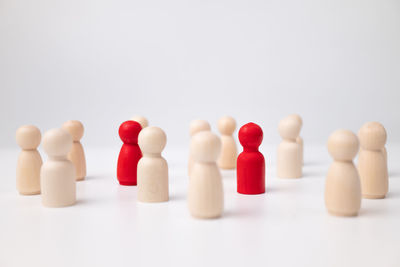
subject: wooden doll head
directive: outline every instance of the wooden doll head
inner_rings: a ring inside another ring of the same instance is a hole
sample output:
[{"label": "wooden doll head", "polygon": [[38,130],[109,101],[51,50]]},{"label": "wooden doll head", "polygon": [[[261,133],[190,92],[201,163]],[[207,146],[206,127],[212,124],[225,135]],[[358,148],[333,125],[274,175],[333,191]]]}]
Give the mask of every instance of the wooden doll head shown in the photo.
[{"label": "wooden doll head", "polygon": [[119,135],[124,144],[137,144],[138,140],[138,136],[142,128],[140,124],[138,122],[134,121],[126,121],[120,125],[119,130]]},{"label": "wooden doll head", "polygon": [[82,123],[80,121],[76,120],[69,120],[63,124],[62,128],[70,133],[72,137],[73,141],[78,142],[76,141],[80,141],[83,136],[84,132],[84,127]]},{"label": "wooden doll head", "polygon": [[153,126],[149,126],[151,127],[147,127],[140,132],[138,139],[138,143],[142,152],[144,153],[153,154],[157,154],[161,153],[165,146],[167,141],[167,138],[165,133],[161,128]]},{"label": "wooden doll head", "polygon": [[61,128],[57,129],[52,129],[46,132],[43,138],[42,145],[46,153],[51,157],[57,157],[66,156],[70,150],[72,146],[72,138],[70,134],[65,130]]},{"label": "wooden doll head", "polygon": [[221,148],[221,142],[219,137],[210,131],[201,131],[193,136],[191,141],[190,148],[190,152],[192,156],[195,161],[204,162],[215,162],[220,154]]},{"label": "wooden doll head", "polygon": [[357,154],[359,149],[359,142],[357,137],[352,131],[340,129],[331,134],[328,140],[327,146],[330,154],[335,160],[340,161],[352,161]]},{"label": "wooden doll head", "polygon": [[279,124],[278,129],[280,136],[284,139],[288,139],[295,140],[299,135],[301,128],[301,121],[300,121],[294,116],[288,116],[281,120]]},{"label": "wooden doll head", "polygon": [[223,135],[232,135],[236,128],[236,123],[235,119],[229,116],[225,116],[221,118],[220,118],[218,122],[218,128],[219,132]]},{"label": "wooden doll head", "polygon": [[193,120],[190,124],[190,136],[194,136],[197,133],[203,131],[210,131],[211,129],[210,125],[207,121],[203,120]]},{"label": "wooden doll head", "polygon": [[30,125],[24,125],[19,128],[16,132],[16,141],[19,146],[23,149],[25,150],[29,150],[36,149],[39,145],[41,141],[41,135],[40,131],[36,126]]},{"label": "wooden doll head", "polygon": [[288,116],[288,117],[292,118],[298,122],[300,126],[300,128],[302,128],[303,122],[303,121],[300,115],[296,114],[292,114]]},{"label": "wooden doll head", "polygon": [[135,121],[138,122],[141,126],[143,130],[145,128],[148,127],[148,121],[145,117],[141,116],[135,116],[130,119],[133,121]]},{"label": "wooden doll head", "polygon": [[246,124],[241,127],[238,134],[239,140],[241,144],[244,148],[248,148],[259,149],[257,148],[261,145],[263,138],[263,132],[260,126],[254,123],[251,122]]},{"label": "wooden doll head", "polygon": [[371,150],[382,150],[386,142],[387,136],[387,134],[385,129],[383,125],[378,122],[368,122],[363,125],[359,131],[358,135],[360,140],[361,147],[364,149]]}]

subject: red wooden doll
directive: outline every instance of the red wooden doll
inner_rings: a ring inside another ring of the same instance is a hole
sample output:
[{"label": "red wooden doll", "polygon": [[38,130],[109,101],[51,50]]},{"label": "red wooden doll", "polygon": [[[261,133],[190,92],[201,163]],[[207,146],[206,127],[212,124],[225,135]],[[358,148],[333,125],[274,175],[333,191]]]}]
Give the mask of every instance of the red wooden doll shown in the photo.
[{"label": "red wooden doll", "polygon": [[260,126],[254,123],[248,123],[241,127],[238,134],[240,142],[244,149],[242,153],[240,153],[237,159],[237,192],[243,194],[260,194],[265,193],[265,160],[263,155],[259,152],[258,148],[261,144],[263,139],[263,132]]},{"label": "red wooden doll", "polygon": [[118,158],[117,171],[117,177],[121,185],[137,185],[137,166],[138,162],[142,156],[141,150],[138,145],[138,135],[142,128],[138,122],[134,121],[125,121],[119,128],[119,135],[124,144],[123,144]]}]

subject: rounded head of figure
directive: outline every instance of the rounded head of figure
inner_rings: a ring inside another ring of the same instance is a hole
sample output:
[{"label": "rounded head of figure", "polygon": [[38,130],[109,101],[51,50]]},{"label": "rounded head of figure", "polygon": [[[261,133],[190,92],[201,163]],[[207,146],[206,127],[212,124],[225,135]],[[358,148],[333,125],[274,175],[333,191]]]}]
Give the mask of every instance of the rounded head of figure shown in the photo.
[{"label": "rounded head of figure", "polygon": [[203,120],[193,120],[190,124],[190,136],[194,136],[197,133],[203,131],[209,131],[211,130],[211,126],[210,125],[207,121]]},{"label": "rounded head of figure", "polygon": [[52,129],[48,131],[45,133],[43,138],[42,145],[46,153],[51,157],[55,157],[66,156],[71,149],[72,147],[72,136],[65,130],[61,128],[57,128],[59,129]]},{"label": "rounded head of figure", "polygon": [[263,132],[260,126],[254,123],[251,122],[246,124],[241,127],[238,134],[239,140],[241,144],[244,148],[259,149],[257,148],[261,145],[263,138]]},{"label": "rounded head of figure", "polygon": [[80,121],[76,120],[69,120],[62,125],[62,128],[70,133],[72,137],[73,141],[78,142],[76,141],[80,141],[83,136],[84,132],[84,127],[82,123]]},{"label": "rounded head of figure", "polygon": [[161,128],[153,126],[149,126],[151,127],[147,127],[140,132],[138,139],[138,143],[140,148],[143,153],[156,154],[157,154],[161,153],[165,146],[167,141],[167,138],[165,133]]},{"label": "rounded head of figure", "polygon": [[192,157],[195,161],[204,162],[216,162],[219,156],[221,149],[221,142],[219,137],[210,131],[203,131],[194,135],[191,140],[190,147],[190,153]]},{"label": "rounded head of figure", "polygon": [[232,135],[236,128],[236,122],[234,118],[229,116],[225,116],[221,118],[220,118],[218,122],[218,128],[219,132],[223,135]]},{"label": "rounded head of figure", "polygon": [[279,124],[278,129],[280,136],[284,139],[292,139],[292,140],[296,139],[299,135],[301,129],[301,125],[297,119],[292,116],[288,116],[281,120]]},{"label": "rounded head of figure", "polygon": [[363,149],[370,150],[382,150],[386,143],[387,135],[386,131],[383,125],[378,122],[366,122],[361,128],[358,133],[359,138],[360,140],[360,144]]},{"label": "rounded head of figure", "polygon": [[141,125],[138,122],[130,120],[131,121],[126,121],[120,125],[119,130],[119,135],[124,144],[137,144],[138,142],[138,136],[140,132],[142,129]]},{"label": "rounded head of figure", "polygon": [[16,141],[19,146],[23,149],[26,150],[36,149],[39,145],[41,141],[41,135],[40,131],[36,126],[30,125],[24,125],[19,128],[16,132]]},{"label": "rounded head of figure", "polygon": [[145,117],[141,116],[135,116],[130,119],[133,121],[135,121],[138,122],[141,126],[143,130],[145,128],[148,127],[148,123],[149,124],[147,119]]},{"label": "rounded head of figure", "polygon": [[303,121],[300,115],[298,114],[292,114],[287,117],[289,117],[295,120],[300,124],[300,128],[302,127],[303,123]]},{"label": "rounded head of figure", "polygon": [[342,161],[351,161],[357,155],[359,148],[359,142],[357,137],[352,131],[340,129],[332,133],[329,138],[327,144],[328,150],[330,154],[335,160]]}]

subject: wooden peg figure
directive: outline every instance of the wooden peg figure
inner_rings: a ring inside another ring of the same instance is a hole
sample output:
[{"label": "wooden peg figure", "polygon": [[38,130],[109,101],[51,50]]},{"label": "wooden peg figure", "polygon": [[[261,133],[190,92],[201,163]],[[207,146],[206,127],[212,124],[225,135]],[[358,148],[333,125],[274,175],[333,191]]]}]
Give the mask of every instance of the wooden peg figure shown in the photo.
[{"label": "wooden peg figure", "polygon": [[133,121],[135,121],[138,122],[141,126],[143,130],[145,128],[148,127],[149,124],[147,119],[145,117],[141,116],[135,116],[130,119]]},{"label": "wooden peg figure", "polygon": [[218,161],[218,166],[222,169],[236,169],[237,151],[236,143],[232,135],[236,128],[236,123],[235,119],[229,116],[223,116],[218,122],[218,129],[221,134],[222,149]]},{"label": "wooden peg figure", "polygon": [[123,144],[118,158],[117,169],[117,177],[120,184],[128,186],[137,185],[137,166],[138,162],[142,156],[141,150],[138,145],[138,136],[142,128],[138,122],[134,121],[125,121],[119,128],[119,133],[120,137],[124,144]]},{"label": "wooden peg figure", "polygon": [[189,182],[188,201],[189,211],[193,217],[206,219],[220,217],[223,211],[223,202],[224,197],[223,190],[222,177],[216,162],[221,149],[221,142],[219,137],[210,131],[202,131],[192,137],[190,147],[191,154],[193,157],[194,163]]},{"label": "wooden peg figure", "polygon": [[[300,133],[299,132],[299,136],[297,136],[296,141],[300,146],[300,150],[301,160],[302,166],[304,163],[304,143],[303,139],[300,135]],[[300,126],[300,131],[303,125],[303,121],[300,115],[296,114],[293,114],[288,116],[291,117],[296,120],[297,120]]]},{"label": "wooden peg figure", "polygon": [[337,130],[329,137],[327,146],[330,154],[334,160],[330,167],[326,178],[325,191],[325,202],[328,212],[333,215],[340,216],[355,216],[358,214],[361,204],[361,188],[359,176],[356,168],[353,163],[353,159],[356,155],[359,147],[358,137],[350,131],[346,130]]},{"label": "wooden peg figure", "polygon": [[84,150],[82,145],[80,141],[82,139],[84,132],[84,128],[83,124],[79,121],[75,120],[70,120],[63,124],[62,128],[69,132],[72,137],[73,141],[72,148],[68,155],[68,159],[74,164],[76,171],[76,180],[81,181],[85,179],[86,175],[86,162]]},{"label": "wooden peg figure", "polygon": [[52,129],[45,133],[43,140],[43,147],[48,156],[48,160],[43,165],[41,169],[41,182],[42,204],[47,207],[61,207],[73,205],[76,201],[76,178],[75,180],[76,173],[74,165],[67,157],[68,152],[71,150],[72,144],[72,137],[65,129]]},{"label": "wooden peg figure", "polygon": [[278,127],[279,133],[283,140],[280,144],[278,148],[277,163],[277,176],[281,178],[300,178],[302,174],[301,145],[295,141],[299,134],[301,125],[297,119],[296,120],[293,116],[289,116],[281,120]]},{"label": "wooden peg figure", "polygon": [[243,152],[238,155],[237,162],[237,192],[243,194],[260,194],[265,193],[265,161],[264,156],[260,153],[258,149],[262,142],[263,138],[263,132],[260,126],[254,123],[247,123],[241,127],[238,134],[239,140],[243,148]]},{"label": "wooden peg figure", "polygon": [[[190,137],[192,137],[197,133],[203,131],[209,131],[211,130],[211,126],[210,125],[207,121],[203,120],[193,120],[190,124],[190,130],[189,128]],[[190,154],[189,153],[188,167],[188,171],[189,177],[193,164],[193,160]]]},{"label": "wooden peg figure", "polygon": [[144,156],[138,162],[137,174],[138,200],[141,202],[164,202],[169,200],[168,177],[168,165],[166,160],[160,155],[165,146],[167,141],[166,135],[161,128],[150,126],[142,130],[139,135],[138,142],[140,148]]},{"label": "wooden peg figure", "polygon": [[41,141],[41,135],[40,130],[36,127],[32,125],[26,125],[19,128],[16,133],[16,138],[17,144],[21,147],[22,151],[20,152],[17,163],[16,178],[16,183],[18,192],[22,195],[29,195],[40,194],[40,171],[42,164],[42,159],[37,149]]},{"label": "wooden peg figure", "polygon": [[369,122],[364,124],[359,131],[359,136],[361,147],[360,153],[358,159],[358,170],[360,177],[363,198],[375,199],[384,198],[388,191],[388,175],[387,164],[383,150],[384,150],[387,136],[385,128],[378,122]]}]

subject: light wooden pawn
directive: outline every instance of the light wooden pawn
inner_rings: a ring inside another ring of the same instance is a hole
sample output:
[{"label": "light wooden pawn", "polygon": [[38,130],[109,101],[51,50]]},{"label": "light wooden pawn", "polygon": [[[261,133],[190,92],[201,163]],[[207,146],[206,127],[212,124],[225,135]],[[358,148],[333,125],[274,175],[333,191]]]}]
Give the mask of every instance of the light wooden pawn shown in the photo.
[{"label": "light wooden pawn", "polygon": [[223,211],[224,199],[223,187],[221,174],[216,162],[221,150],[221,142],[218,136],[209,131],[202,131],[193,136],[191,141],[190,148],[194,160],[194,164],[189,182],[188,199],[188,204],[189,210],[192,216],[198,218],[213,218],[220,217]]},{"label": "light wooden pawn", "polygon": [[361,204],[361,188],[359,176],[353,160],[357,153],[359,145],[358,139],[356,135],[350,131],[346,130],[337,130],[329,137],[327,146],[330,154],[334,160],[330,167],[326,178],[325,191],[325,204],[327,209],[330,214],[338,216],[355,216],[358,214]]},{"label": "light wooden pawn", "polygon": [[166,135],[161,128],[151,126],[141,130],[138,139],[138,144],[144,156],[139,160],[137,168],[137,176],[138,198],[139,202],[164,202],[169,200],[168,167],[167,161],[160,155],[165,146],[167,141]]},{"label": "light wooden pawn", "polygon": [[17,143],[22,149],[19,155],[17,163],[16,176],[16,184],[18,192],[23,195],[29,195],[40,194],[40,169],[42,165],[42,159],[37,149],[40,143],[41,139],[41,135],[40,130],[36,127],[32,125],[24,125],[17,129],[16,135],[16,139]]},{"label": "light wooden pawn", "polygon": [[218,165],[221,169],[236,169],[237,153],[237,148],[236,143],[232,135],[236,128],[236,123],[235,119],[229,116],[225,116],[220,118],[218,122],[218,129],[221,134],[221,140],[222,146],[221,153],[217,161]]},{"label": "light wooden pawn", "polygon": [[145,128],[148,127],[149,124],[147,119],[145,117],[137,115],[137,116],[132,117],[131,120],[134,121],[138,122],[141,126],[143,130]]},{"label": "light wooden pawn", "polygon": [[86,162],[84,150],[82,145],[80,141],[83,136],[84,132],[84,128],[83,124],[79,121],[75,120],[71,120],[64,123],[62,127],[65,130],[69,132],[73,140],[73,144],[71,149],[68,154],[68,159],[74,164],[76,172],[76,180],[79,181],[84,180],[86,176]]},{"label": "light wooden pawn", "polygon": [[[303,139],[300,135],[300,133],[299,132],[299,136],[296,138],[296,142],[300,145],[300,149],[301,161],[303,165],[304,163],[304,143]],[[303,125],[303,121],[300,115],[296,114],[291,114],[293,115],[288,115],[291,117],[298,121],[298,122],[300,125],[300,131]]]},{"label": "light wooden pawn", "polygon": [[300,131],[301,126],[299,122],[294,118],[292,116],[288,116],[280,121],[278,128],[279,133],[282,138],[283,139],[278,148],[277,163],[277,176],[281,178],[298,178],[302,177],[302,172],[301,149],[300,144],[295,141],[298,136]]},{"label": "light wooden pawn", "polygon": [[387,163],[385,159],[384,150],[387,136],[385,128],[378,122],[369,122],[364,124],[359,131],[359,136],[361,147],[360,153],[358,159],[358,170],[360,177],[363,198],[377,199],[385,197],[388,191],[388,174]]},{"label": "light wooden pawn", "polygon": [[[207,121],[197,119],[199,120],[193,120],[190,124],[189,131],[190,137],[192,137],[197,133],[203,131],[209,131],[211,130],[211,126],[210,125]],[[189,152],[188,167],[188,173],[190,177],[191,170],[194,163],[192,157]]]},{"label": "light wooden pawn", "polygon": [[41,182],[42,204],[47,207],[61,207],[73,205],[76,201],[76,185],[75,174],[76,174],[74,165],[71,161],[67,159],[67,155],[72,146],[72,137],[65,129],[52,129],[45,133],[42,144],[45,151],[48,155],[48,160],[43,165],[41,169]]}]

